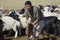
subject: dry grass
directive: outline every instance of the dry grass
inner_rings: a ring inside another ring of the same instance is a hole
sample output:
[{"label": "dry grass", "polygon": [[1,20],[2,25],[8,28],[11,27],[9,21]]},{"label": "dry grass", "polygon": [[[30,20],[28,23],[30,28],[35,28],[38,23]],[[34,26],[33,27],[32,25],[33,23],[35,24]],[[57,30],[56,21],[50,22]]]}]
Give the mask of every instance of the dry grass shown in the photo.
[{"label": "dry grass", "polygon": [[[0,0],[0,4],[2,5],[4,9],[19,9],[23,8],[25,0]],[[60,4],[60,0],[31,0],[32,3],[34,3],[32,4],[36,6],[40,4],[43,5],[49,5],[47,4],[54,5],[59,5]]]}]

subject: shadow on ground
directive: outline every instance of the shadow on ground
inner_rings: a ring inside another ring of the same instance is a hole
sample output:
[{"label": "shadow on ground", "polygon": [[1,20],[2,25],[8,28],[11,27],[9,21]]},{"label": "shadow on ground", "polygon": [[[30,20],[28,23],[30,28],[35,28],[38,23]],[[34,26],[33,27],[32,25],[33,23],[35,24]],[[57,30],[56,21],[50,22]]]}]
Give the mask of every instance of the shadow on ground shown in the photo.
[{"label": "shadow on ground", "polygon": [[57,38],[45,38],[41,39],[38,40],[49,40],[51,39],[52,40],[57,40]]}]

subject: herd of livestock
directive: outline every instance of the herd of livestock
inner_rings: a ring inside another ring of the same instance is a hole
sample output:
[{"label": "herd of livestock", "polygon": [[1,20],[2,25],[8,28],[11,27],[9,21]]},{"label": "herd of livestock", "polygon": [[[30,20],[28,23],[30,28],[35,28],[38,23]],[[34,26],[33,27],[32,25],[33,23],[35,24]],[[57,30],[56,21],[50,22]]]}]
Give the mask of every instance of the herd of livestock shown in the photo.
[{"label": "herd of livestock", "polygon": [[[22,12],[21,14],[20,11],[13,10],[8,12],[3,10],[4,9],[0,9],[0,39],[4,40],[3,39],[5,34],[4,32],[6,31],[13,30],[15,33],[14,37],[17,38],[19,33],[19,35],[23,35],[22,34],[23,31],[21,29],[26,29],[27,26],[28,28],[28,23],[26,23],[26,17],[23,15],[26,14]],[[55,35],[60,36],[60,5],[58,6],[51,6],[49,5],[45,6],[39,5],[38,10],[39,8],[39,13],[41,21],[41,23],[42,27],[43,27],[41,31],[43,32],[41,32],[42,34],[45,30],[48,34],[51,34]],[[28,22],[30,22],[31,18],[30,20],[30,17]],[[24,31],[25,31],[26,30],[24,30]],[[9,33],[10,33],[10,32],[9,31]]]}]

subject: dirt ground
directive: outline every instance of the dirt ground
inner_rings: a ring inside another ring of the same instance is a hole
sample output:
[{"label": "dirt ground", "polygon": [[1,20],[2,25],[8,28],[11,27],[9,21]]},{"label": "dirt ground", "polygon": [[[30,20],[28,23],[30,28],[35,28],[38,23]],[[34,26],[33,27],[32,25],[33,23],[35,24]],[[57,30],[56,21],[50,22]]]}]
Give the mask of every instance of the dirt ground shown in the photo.
[{"label": "dirt ground", "polygon": [[[27,40],[29,38],[26,36],[22,36],[17,38],[11,37],[7,37],[6,40]],[[41,39],[39,40],[42,40],[42,35],[41,34],[39,38]],[[56,40],[60,40],[60,37],[55,37],[58,39]],[[49,38],[46,37],[45,39],[47,40]]]}]

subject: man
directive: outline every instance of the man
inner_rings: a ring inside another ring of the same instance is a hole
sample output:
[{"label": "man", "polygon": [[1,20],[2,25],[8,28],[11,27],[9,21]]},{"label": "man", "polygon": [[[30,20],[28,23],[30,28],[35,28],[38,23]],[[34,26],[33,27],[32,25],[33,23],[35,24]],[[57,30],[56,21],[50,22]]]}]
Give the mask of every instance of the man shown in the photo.
[{"label": "man", "polygon": [[[32,6],[32,3],[30,1],[27,1],[25,2],[25,7],[20,11],[20,14],[22,14],[25,13],[25,17],[26,17],[27,21],[28,22],[29,18],[31,18],[31,22],[30,23],[28,23],[28,28],[25,29],[28,31],[28,33],[26,32],[26,34],[28,34],[29,39],[28,40],[31,40],[33,34],[34,40],[38,40],[39,31],[40,29],[37,28],[40,28],[39,20],[40,21],[39,11],[38,11],[38,8],[34,6]],[[38,30],[36,31],[36,29]],[[39,25],[38,24],[39,24]],[[35,26],[36,25],[36,26]],[[29,31],[28,31],[29,30]]]},{"label": "man", "polygon": [[[27,24],[30,25],[28,29],[29,30],[30,28],[30,31],[28,35],[29,38],[30,36],[29,40],[31,40],[32,36],[30,35],[33,35],[35,40],[39,40],[38,39],[37,37],[39,36],[35,36],[38,34],[34,34],[36,33],[35,27],[34,29],[34,25],[38,24],[39,19],[38,8],[31,5],[33,4],[29,1],[26,1],[25,4],[25,9],[24,7],[25,11],[26,15],[25,15],[27,19],[28,22],[29,16],[31,18],[31,22]],[[34,32],[35,33],[33,33],[33,32]]]}]

